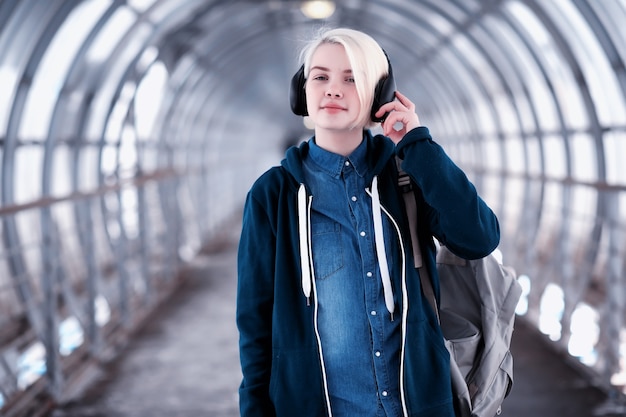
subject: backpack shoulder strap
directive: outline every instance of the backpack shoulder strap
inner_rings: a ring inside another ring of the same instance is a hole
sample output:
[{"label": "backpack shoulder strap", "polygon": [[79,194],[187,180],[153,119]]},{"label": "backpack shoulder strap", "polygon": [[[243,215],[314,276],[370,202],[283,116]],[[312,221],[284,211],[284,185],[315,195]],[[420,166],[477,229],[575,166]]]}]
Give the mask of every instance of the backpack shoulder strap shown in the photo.
[{"label": "backpack shoulder strap", "polygon": [[433,310],[439,320],[439,312],[434,291],[428,270],[424,264],[417,230],[417,205],[410,177],[402,170],[401,165],[402,160],[396,156],[396,161],[398,172],[398,184],[403,194],[404,201],[408,219],[413,251],[414,265],[419,273],[422,289],[427,299]]}]

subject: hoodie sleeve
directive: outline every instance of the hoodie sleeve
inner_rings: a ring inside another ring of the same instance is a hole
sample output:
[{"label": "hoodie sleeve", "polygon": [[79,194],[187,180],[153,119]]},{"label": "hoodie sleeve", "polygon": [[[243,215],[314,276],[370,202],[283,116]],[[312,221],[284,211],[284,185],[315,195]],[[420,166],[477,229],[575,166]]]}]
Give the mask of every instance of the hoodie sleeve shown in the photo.
[{"label": "hoodie sleeve", "polygon": [[460,168],[448,157],[443,148],[433,141],[427,127],[419,127],[409,131],[397,146],[397,154],[403,160],[402,168],[412,179],[418,187],[424,200],[424,204],[428,225],[432,234],[458,256],[468,259],[476,259],[486,256],[498,246],[500,237],[498,218],[478,194],[474,186]]},{"label": "hoodie sleeve", "polygon": [[240,335],[239,347],[243,378],[239,389],[240,403],[240,412],[242,417],[266,417],[275,416],[275,412],[269,396],[269,386],[272,358],[272,316],[275,245],[275,234],[269,217],[264,207],[249,193],[244,208],[242,230],[238,253],[238,276],[236,320]]}]

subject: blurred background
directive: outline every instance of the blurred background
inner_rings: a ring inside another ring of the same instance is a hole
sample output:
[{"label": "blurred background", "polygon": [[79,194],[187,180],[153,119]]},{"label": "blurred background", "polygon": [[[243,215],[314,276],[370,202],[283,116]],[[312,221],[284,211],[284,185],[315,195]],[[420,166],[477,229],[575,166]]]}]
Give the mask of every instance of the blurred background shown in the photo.
[{"label": "blurred background", "polygon": [[415,102],[420,119],[467,174],[500,218],[503,233],[500,249],[505,263],[515,267],[525,291],[518,307],[518,320],[544,334],[554,349],[572,359],[607,392],[622,393],[626,378],[625,290],[626,244],[626,0],[349,0],[328,1],[258,0],[0,0],[0,406],[6,415],[18,415],[40,403],[58,403],[86,384],[85,370],[122,353],[136,330],[181,284],[181,272],[198,254],[236,226],[247,190],[259,174],[280,161],[286,148],[312,136],[305,120],[292,114],[288,102],[289,80],[298,68],[298,48],[320,29],[341,26],[362,30],[373,36],[389,54],[399,89]]}]

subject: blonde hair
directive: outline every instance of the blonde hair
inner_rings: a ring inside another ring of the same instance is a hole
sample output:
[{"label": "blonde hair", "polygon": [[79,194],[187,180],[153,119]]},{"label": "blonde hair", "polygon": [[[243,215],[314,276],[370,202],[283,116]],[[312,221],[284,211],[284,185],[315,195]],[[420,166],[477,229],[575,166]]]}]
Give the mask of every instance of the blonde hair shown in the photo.
[{"label": "blonde hair", "polygon": [[345,28],[338,28],[321,32],[303,48],[300,57],[304,65],[304,75],[308,80],[312,56],[319,46],[323,44],[339,44],[343,46],[351,66],[357,92],[361,106],[361,110],[354,127],[363,126],[374,126],[370,116],[376,86],[379,80],[387,76],[389,72],[389,62],[382,48],[371,36],[356,30]]}]

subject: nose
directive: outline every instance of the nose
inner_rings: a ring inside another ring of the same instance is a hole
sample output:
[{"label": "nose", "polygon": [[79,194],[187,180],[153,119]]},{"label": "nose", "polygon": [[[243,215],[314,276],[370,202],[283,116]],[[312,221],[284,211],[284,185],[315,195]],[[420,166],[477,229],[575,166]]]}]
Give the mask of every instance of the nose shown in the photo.
[{"label": "nose", "polygon": [[329,85],[326,91],[326,97],[333,98],[340,98],[344,95],[343,94],[340,88],[339,88],[335,85]]}]

